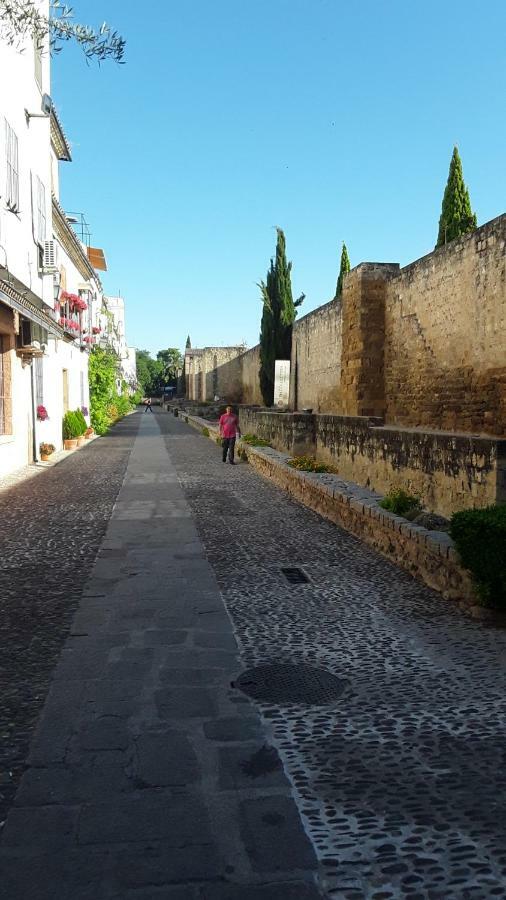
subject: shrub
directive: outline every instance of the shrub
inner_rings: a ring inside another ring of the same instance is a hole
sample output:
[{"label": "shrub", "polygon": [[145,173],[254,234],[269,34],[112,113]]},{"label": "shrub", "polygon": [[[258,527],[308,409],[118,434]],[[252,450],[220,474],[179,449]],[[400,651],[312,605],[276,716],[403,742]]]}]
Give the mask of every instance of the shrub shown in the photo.
[{"label": "shrub", "polygon": [[495,505],[480,509],[464,510],[453,515],[450,524],[450,534],[454,541],[464,567],[470,571],[474,577],[479,597],[484,605],[497,608],[506,608],[506,505]]},{"label": "shrub", "polygon": [[304,456],[300,456],[288,460],[288,465],[297,470],[318,473],[327,473],[335,471],[331,467],[317,461],[314,457]]},{"label": "shrub", "polygon": [[271,445],[269,442],[253,434],[249,433],[241,436],[241,441],[251,446],[261,446],[270,447]]},{"label": "shrub", "polygon": [[87,426],[87,424],[81,409],[77,409],[75,412],[76,421],[81,429],[78,435],[81,435],[85,433]]},{"label": "shrub", "polygon": [[185,423],[189,424],[188,423],[189,419],[188,420],[188,416],[184,416]]},{"label": "shrub", "polygon": [[131,401],[132,406],[135,406],[140,404],[143,396],[141,391],[137,390],[132,394],[130,399]]},{"label": "shrub", "polygon": [[410,494],[401,488],[397,489],[393,489],[379,502],[379,506],[386,510],[390,511],[399,516],[403,516],[408,512],[415,509],[421,511],[422,507],[420,497]]},{"label": "shrub", "polygon": [[81,424],[74,411],[69,411],[64,415],[62,424],[63,426],[63,436],[64,440],[76,439],[83,433],[81,430]]},{"label": "shrub", "polygon": [[209,429],[207,427],[203,427],[202,430],[202,435],[206,437],[209,437],[210,435]]}]

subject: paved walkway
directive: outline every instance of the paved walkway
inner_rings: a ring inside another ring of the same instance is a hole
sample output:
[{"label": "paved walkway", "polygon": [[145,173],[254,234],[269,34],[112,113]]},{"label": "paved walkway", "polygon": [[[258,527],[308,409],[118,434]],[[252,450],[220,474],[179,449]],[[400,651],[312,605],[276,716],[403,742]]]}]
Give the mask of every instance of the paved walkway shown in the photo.
[{"label": "paved walkway", "polygon": [[[318,704],[300,684],[299,704],[264,698],[259,704],[292,781],[305,826],[317,850],[328,895],[337,900],[404,898],[411,900],[482,900],[506,896],[506,632],[477,624],[352,536],[305,508],[243,464],[234,468],[221,465],[219,448],[171,415],[158,418],[236,630],[244,666],[262,665],[267,661],[308,666],[331,673],[347,684],[340,699]],[[310,580],[305,584],[290,584],[283,573],[283,567],[301,567]]]},{"label": "paved walkway", "polygon": [[316,862],[278,758],[250,702],[230,685],[241,669],[231,623],[157,424],[161,416],[143,416],[110,523],[58,664],[30,752],[29,763],[4,829],[0,861],[2,899],[9,900],[148,900],[316,900],[320,895],[314,884]]}]

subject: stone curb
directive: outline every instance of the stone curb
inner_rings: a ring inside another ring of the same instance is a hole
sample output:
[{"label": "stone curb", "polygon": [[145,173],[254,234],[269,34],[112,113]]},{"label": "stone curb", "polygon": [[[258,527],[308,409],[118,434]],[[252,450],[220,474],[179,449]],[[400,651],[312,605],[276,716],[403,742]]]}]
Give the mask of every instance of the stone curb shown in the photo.
[{"label": "stone curb", "polygon": [[[470,573],[460,565],[453,540],[444,532],[430,531],[379,507],[381,496],[352,482],[345,481],[337,475],[300,472],[287,465],[290,455],[271,448],[253,447],[238,440],[237,445],[254,469],[284,489],[306,506],[352,533],[396,564],[455,604],[475,619],[506,627],[506,615],[482,607],[478,601]],[[207,429],[211,440],[219,439],[219,429],[209,421],[181,410],[180,414],[184,421],[198,430]]]}]

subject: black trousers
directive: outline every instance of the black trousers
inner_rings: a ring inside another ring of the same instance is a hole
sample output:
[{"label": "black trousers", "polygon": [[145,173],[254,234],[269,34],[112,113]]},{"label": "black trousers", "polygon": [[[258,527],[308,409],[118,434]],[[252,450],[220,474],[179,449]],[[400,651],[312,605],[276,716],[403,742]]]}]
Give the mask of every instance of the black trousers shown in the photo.
[{"label": "black trousers", "polygon": [[145,412],[150,411],[153,413],[152,405],[146,405]]},{"label": "black trousers", "polygon": [[234,456],[236,437],[230,438],[223,438],[222,441],[223,457],[223,461],[226,462],[227,458],[227,452],[230,463],[234,462]]}]

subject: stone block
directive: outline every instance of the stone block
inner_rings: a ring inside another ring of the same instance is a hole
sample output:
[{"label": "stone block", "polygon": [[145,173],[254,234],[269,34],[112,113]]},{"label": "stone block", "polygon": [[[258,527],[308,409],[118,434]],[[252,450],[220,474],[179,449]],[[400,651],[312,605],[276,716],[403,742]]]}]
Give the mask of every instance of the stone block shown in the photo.
[{"label": "stone block", "polygon": [[163,720],[169,720],[193,718],[210,718],[217,715],[216,692],[200,687],[177,686],[164,688],[156,691],[154,696],[159,718]]},{"label": "stone block", "polygon": [[174,786],[190,784],[199,780],[199,770],[196,757],[188,738],[179,731],[166,731],[162,733],[143,733],[136,740],[136,780],[144,786],[155,787]]},{"label": "stone block", "polygon": [[81,811],[78,827],[78,840],[80,845],[103,845],[150,841],[154,840],[163,842],[169,847],[181,847],[197,843],[211,845],[212,841],[206,809],[201,799],[187,793],[175,795],[145,790],[141,796],[121,800],[115,798],[103,803],[98,802],[85,806]]},{"label": "stone block", "polygon": [[296,871],[302,869],[315,868],[316,862],[313,849],[302,827],[294,801],[286,796],[274,796],[251,800],[243,800],[240,805],[240,828],[244,845],[249,856],[252,869],[256,872]]}]

